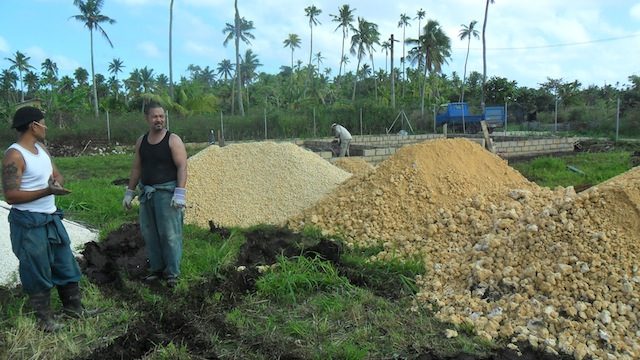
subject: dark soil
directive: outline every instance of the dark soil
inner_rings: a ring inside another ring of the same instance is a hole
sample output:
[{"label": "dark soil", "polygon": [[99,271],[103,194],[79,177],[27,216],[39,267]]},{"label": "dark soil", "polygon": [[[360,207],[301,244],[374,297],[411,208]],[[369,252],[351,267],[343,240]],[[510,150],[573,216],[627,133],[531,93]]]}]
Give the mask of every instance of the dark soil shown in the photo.
[{"label": "dark soil", "polygon": [[[240,250],[236,263],[222,276],[206,280],[189,288],[189,297],[180,296],[163,286],[155,286],[151,289],[171,299],[171,307],[152,304],[136,297],[134,288],[146,273],[147,261],[138,224],[125,224],[100,243],[88,243],[83,253],[82,268],[87,277],[101,288],[104,294],[126,302],[144,317],[129,325],[127,332],[105,347],[95,350],[84,359],[139,359],[153,351],[156,346],[172,343],[177,346],[185,346],[193,358],[204,359],[217,359],[216,345],[210,340],[214,335],[228,343],[250,343],[250,348],[258,354],[284,359],[298,359],[295,355],[285,353],[282,344],[277,347],[241,338],[234,326],[225,321],[225,315],[242,298],[255,290],[255,283],[260,275],[256,266],[274,264],[279,256],[319,256],[333,263],[355,285],[369,288],[377,294],[392,299],[408,295],[398,290],[397,281],[370,280],[368,276],[379,276],[373,273],[368,274],[366,269],[357,269],[341,261],[342,246],[331,239],[310,239],[284,228],[270,227],[257,228],[245,233],[246,242]],[[510,349],[496,350],[488,359],[536,359],[555,360],[561,358],[537,351],[522,343],[520,356]],[[437,356],[429,349],[420,350],[408,349],[406,357],[393,357],[393,359],[446,359]],[[229,235],[229,231],[211,224],[212,233]],[[475,359],[467,354],[460,354],[447,359]],[[212,294],[219,294],[216,302],[210,301]],[[246,271],[236,271],[237,266],[246,266]]]}]

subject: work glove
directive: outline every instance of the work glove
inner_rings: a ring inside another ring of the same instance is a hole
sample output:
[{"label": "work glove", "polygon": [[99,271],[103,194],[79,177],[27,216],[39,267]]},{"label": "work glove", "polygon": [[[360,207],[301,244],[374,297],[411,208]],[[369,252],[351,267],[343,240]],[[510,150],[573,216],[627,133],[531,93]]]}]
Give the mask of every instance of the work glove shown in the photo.
[{"label": "work glove", "polygon": [[127,188],[125,193],[124,198],[122,203],[125,210],[130,210],[132,206],[132,201],[134,197],[134,190],[129,189]]},{"label": "work glove", "polygon": [[172,198],[171,201],[171,206],[177,209],[181,209],[185,207],[186,203],[186,188],[184,188],[176,187]]}]

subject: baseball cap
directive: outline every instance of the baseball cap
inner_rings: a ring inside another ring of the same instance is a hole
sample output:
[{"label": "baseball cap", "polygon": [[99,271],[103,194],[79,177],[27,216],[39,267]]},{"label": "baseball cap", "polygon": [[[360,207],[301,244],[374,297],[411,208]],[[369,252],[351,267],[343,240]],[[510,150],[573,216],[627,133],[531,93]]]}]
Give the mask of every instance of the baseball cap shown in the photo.
[{"label": "baseball cap", "polygon": [[16,128],[21,126],[26,125],[34,121],[39,121],[44,118],[43,112],[39,109],[35,107],[31,106],[26,106],[17,110],[13,117],[12,128]]}]

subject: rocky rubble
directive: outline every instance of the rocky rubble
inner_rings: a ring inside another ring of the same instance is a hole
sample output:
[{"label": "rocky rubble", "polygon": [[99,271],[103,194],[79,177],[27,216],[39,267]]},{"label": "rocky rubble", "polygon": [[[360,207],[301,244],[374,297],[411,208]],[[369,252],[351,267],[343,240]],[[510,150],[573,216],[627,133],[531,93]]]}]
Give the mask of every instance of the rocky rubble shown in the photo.
[{"label": "rocky rubble", "polygon": [[417,280],[421,289],[416,298],[416,306],[432,306],[440,319],[458,324],[471,323],[478,334],[488,339],[503,338],[515,343],[525,341],[554,353],[572,354],[575,358],[628,359],[640,358],[640,263],[639,258],[640,172],[635,169],[604,183],[577,194],[572,187],[555,189],[541,188],[525,179],[503,161],[474,143],[461,139],[430,141],[400,149],[394,156],[363,177],[349,179],[316,205],[291,218],[289,223],[294,229],[313,224],[328,233],[342,233],[350,245],[366,246],[382,244],[385,249],[376,258],[421,256],[428,273]]}]

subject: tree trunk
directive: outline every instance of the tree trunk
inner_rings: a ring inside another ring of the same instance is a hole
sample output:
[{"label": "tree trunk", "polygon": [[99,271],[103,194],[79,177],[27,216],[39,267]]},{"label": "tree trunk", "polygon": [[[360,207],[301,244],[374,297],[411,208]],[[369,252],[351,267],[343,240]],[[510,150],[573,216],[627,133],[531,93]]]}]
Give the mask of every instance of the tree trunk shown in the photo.
[{"label": "tree trunk", "polygon": [[172,102],[174,99],[174,94],[173,77],[172,54],[172,34],[173,12],[173,8],[174,0],[170,0],[170,10],[169,33],[169,96]]},{"label": "tree trunk", "polygon": [[93,89],[93,98],[95,114],[95,119],[98,119],[99,115],[98,105],[97,92],[96,81],[95,77],[94,64],[94,55],[93,36],[93,32],[91,28],[90,33],[90,38],[91,62],[91,66]]},{"label": "tree trunk", "polygon": [[485,37],[486,31],[486,27],[488,14],[488,10],[489,4],[491,0],[486,0],[485,11],[483,26],[482,34],[483,62],[483,77],[481,93],[481,105],[482,111],[484,114],[485,106],[485,96],[486,74],[486,35]]},{"label": "tree trunk", "polygon": [[355,73],[353,90],[352,97],[352,102],[355,102],[356,89],[357,83],[358,74],[360,62],[360,57],[358,57],[358,61],[356,69],[356,73]]},{"label": "tree trunk", "polygon": [[236,61],[236,74],[238,90],[238,100],[240,115],[243,116],[245,115],[242,96],[241,72],[240,63],[239,49],[240,31],[240,26],[241,22],[238,10],[237,4],[237,0],[235,0],[235,32],[236,30],[235,39]]}]

